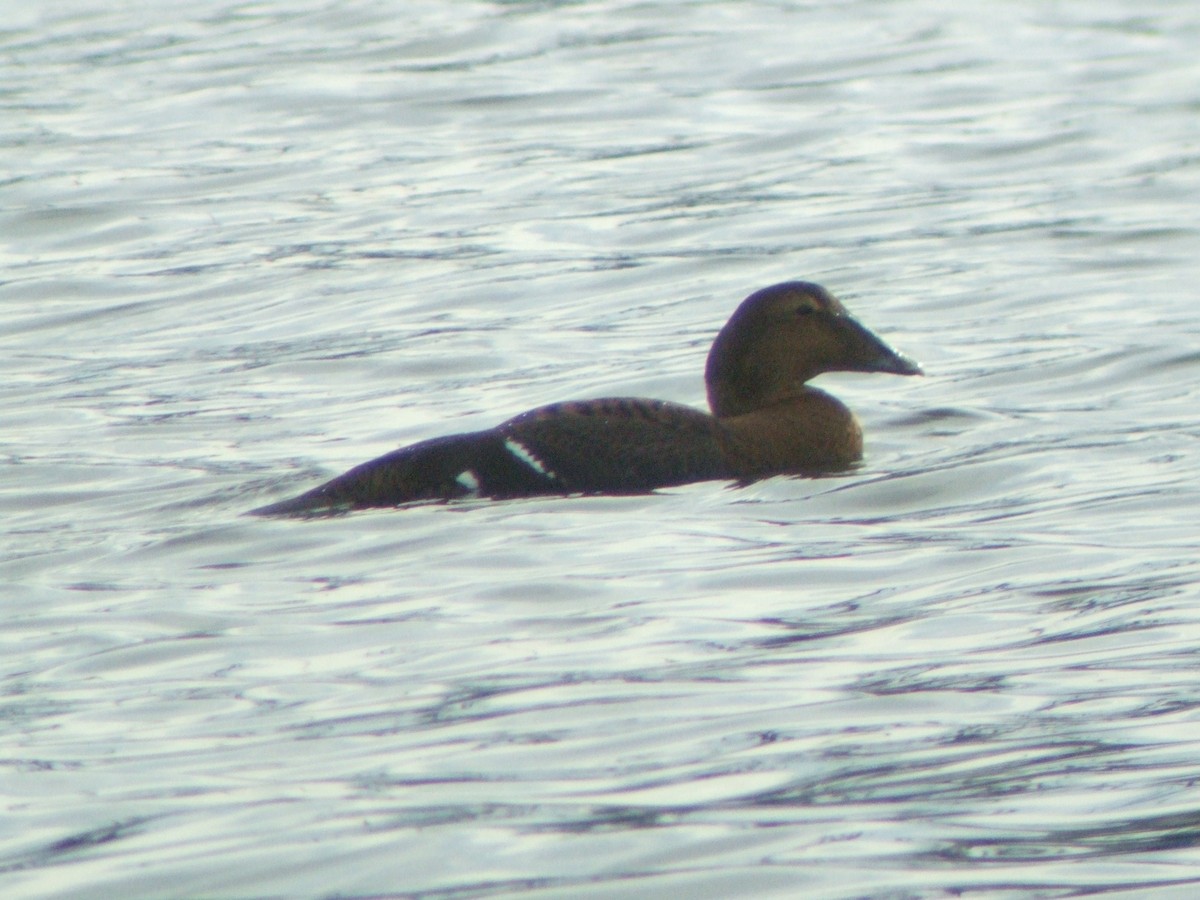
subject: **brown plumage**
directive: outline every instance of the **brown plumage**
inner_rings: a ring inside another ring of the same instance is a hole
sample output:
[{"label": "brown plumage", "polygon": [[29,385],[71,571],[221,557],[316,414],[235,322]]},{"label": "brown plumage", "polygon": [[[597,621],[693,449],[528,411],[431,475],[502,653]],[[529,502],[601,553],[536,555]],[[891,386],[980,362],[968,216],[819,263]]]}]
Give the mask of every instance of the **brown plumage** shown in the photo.
[{"label": "brown plumage", "polygon": [[704,480],[723,479],[749,480],[775,474],[816,474],[844,469],[862,457],[862,431],[846,405],[805,382],[826,371],[852,371],[918,375],[921,368],[864,328],[821,286],[805,282],[788,282],[763,289],[747,297],[719,333],[707,358],[706,381],[711,415],[683,405],[658,400],[618,398],[558,403],[528,411],[489,430],[427,440],[379,457],[299,496],[251,511],[261,515],[307,514],[474,496],[498,498],[585,493],[628,493]]}]

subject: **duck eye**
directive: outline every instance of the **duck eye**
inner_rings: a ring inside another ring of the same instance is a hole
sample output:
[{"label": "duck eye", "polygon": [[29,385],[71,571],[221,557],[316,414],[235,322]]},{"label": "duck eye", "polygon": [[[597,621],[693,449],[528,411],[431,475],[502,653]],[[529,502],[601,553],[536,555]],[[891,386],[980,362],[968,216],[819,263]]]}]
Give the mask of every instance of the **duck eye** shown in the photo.
[{"label": "duck eye", "polygon": [[814,306],[807,304],[803,304],[797,307],[796,311],[798,315],[803,316],[809,315],[817,312]]}]

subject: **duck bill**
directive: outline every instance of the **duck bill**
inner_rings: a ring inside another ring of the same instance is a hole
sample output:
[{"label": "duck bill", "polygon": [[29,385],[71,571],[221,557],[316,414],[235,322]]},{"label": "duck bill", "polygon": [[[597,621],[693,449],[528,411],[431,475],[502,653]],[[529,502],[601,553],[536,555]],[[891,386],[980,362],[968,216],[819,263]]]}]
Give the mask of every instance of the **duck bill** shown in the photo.
[{"label": "duck bill", "polygon": [[846,343],[846,365],[839,367],[846,371],[881,373],[901,375],[924,375],[921,366],[914,360],[897,351],[869,330],[853,319],[847,316],[839,318],[843,339]]}]

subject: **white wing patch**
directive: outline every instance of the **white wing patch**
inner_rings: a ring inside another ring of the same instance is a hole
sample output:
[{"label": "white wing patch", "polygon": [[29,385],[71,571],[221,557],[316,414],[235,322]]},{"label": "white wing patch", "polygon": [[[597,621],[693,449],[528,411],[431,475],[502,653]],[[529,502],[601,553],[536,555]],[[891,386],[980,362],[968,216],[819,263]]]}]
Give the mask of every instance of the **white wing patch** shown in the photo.
[{"label": "white wing patch", "polygon": [[465,470],[455,477],[456,482],[470,493],[475,494],[479,492],[480,483],[478,478],[474,471],[470,470]]},{"label": "white wing patch", "polygon": [[549,469],[524,445],[512,438],[506,438],[504,444],[507,450],[514,456],[539,474],[550,480],[556,480],[558,476],[553,471]]}]

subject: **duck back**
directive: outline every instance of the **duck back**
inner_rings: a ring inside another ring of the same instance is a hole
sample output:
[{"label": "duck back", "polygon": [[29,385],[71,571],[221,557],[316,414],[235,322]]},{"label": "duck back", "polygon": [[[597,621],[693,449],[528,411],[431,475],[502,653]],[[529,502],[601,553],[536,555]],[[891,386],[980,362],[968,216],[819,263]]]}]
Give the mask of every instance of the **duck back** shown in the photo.
[{"label": "duck back", "polygon": [[637,493],[668,486],[731,476],[722,455],[719,426],[714,417],[680,404],[629,397],[555,404],[531,410],[486,431],[464,433],[423,441],[373,459],[314,489],[296,497],[251,511],[260,515],[319,513],[475,497],[499,499],[529,496],[584,493]]}]

